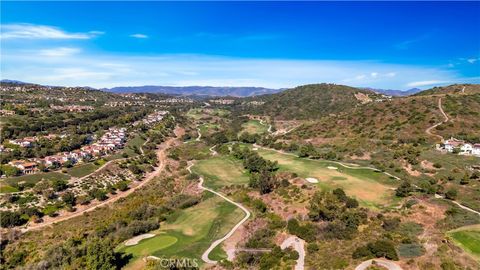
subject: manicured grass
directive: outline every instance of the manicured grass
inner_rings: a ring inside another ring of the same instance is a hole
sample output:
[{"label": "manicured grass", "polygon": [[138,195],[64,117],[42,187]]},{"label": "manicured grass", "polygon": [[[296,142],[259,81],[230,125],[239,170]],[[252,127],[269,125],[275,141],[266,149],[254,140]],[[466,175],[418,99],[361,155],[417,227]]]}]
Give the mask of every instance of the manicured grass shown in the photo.
[{"label": "manicured grass", "polygon": [[239,184],[242,185],[247,184],[249,180],[249,176],[248,175],[243,168],[241,162],[230,157],[218,156],[207,159],[198,161],[192,169],[196,173],[203,176],[205,181],[205,185],[211,188],[216,189],[220,188],[224,186],[235,185]]},{"label": "manicured grass", "polygon": [[[260,148],[257,152],[263,157],[273,161],[277,160],[280,166],[280,170],[294,172],[303,178],[312,177],[319,180],[318,186],[323,189],[333,189],[339,187],[343,188],[347,194],[356,198],[364,206],[375,208],[380,208],[390,206],[398,200],[395,198],[393,189],[398,183],[383,173],[367,169],[354,169],[346,168],[336,163],[324,160],[311,160]],[[338,169],[330,169],[327,167],[334,167]]]},{"label": "manicured grass", "polygon": [[81,165],[72,167],[67,170],[67,174],[68,174],[74,177],[82,177],[87,175],[93,172],[100,167],[92,163],[87,163]]},{"label": "manicured grass", "polygon": [[20,183],[20,182],[24,182],[27,184],[34,184],[38,182],[43,179],[49,180],[56,179],[68,180],[69,176],[68,175],[57,172],[49,172],[45,173],[38,173],[29,175],[25,175],[16,177],[6,178],[4,182],[10,185],[14,185]]},{"label": "manicured grass", "polygon": [[243,124],[242,125],[243,129],[242,132],[245,132],[255,134],[262,134],[267,132],[269,126],[261,124],[259,120],[249,120],[249,121]]},{"label": "manicured grass", "polygon": [[[201,256],[213,241],[222,237],[237,223],[242,219],[244,215],[242,211],[233,205],[216,196],[212,196],[193,207],[180,211],[175,215],[162,224],[159,230],[152,232],[158,234],[156,237],[140,241],[139,248],[131,249],[137,246],[125,247],[120,247],[119,250],[130,253],[134,256],[134,260],[146,255],[153,255],[159,257],[169,257],[173,256],[197,259],[199,263],[202,263]],[[215,250],[211,259],[226,257],[225,253],[221,250]],[[173,238],[177,240],[172,245]],[[155,243],[159,243],[160,249]]]},{"label": "manicured grass", "polygon": [[176,243],[179,240],[175,237],[167,234],[160,234],[152,238],[142,240],[139,244],[132,246],[128,246],[123,249],[124,252],[132,254],[136,257],[152,254],[158,251],[168,247]]},{"label": "manicured grass", "polygon": [[447,234],[453,241],[456,244],[476,259],[480,261],[480,224],[476,224],[478,225],[467,226],[448,232]]}]

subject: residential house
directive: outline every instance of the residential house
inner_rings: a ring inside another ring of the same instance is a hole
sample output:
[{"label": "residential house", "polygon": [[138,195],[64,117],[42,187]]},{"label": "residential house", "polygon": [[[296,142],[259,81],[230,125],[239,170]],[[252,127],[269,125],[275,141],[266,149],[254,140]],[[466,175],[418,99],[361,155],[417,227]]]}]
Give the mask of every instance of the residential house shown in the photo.
[{"label": "residential house", "polygon": [[38,169],[37,163],[29,161],[17,160],[16,160],[8,163],[8,164],[17,168],[23,173],[21,174],[32,174],[39,170]]}]

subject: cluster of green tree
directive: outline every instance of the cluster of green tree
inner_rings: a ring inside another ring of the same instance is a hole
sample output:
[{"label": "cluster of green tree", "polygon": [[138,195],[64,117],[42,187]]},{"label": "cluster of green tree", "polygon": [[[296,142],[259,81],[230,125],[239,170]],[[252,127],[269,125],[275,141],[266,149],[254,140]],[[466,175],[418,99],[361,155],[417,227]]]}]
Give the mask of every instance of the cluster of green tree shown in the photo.
[{"label": "cluster of green tree", "polygon": [[347,196],[341,187],[330,192],[322,191],[317,191],[311,199],[310,202],[308,215],[311,220],[316,222],[320,221],[327,222],[323,232],[324,236],[328,238],[345,239],[349,239],[357,232],[358,226],[367,222],[367,213],[366,209],[360,208],[357,200]]},{"label": "cluster of green tree", "polygon": [[229,267],[236,269],[235,267],[239,267],[241,269],[245,269],[254,267],[256,269],[266,270],[273,269],[290,269],[294,265],[294,261],[298,259],[299,255],[296,251],[291,248],[288,248],[283,250],[278,246],[274,246],[270,252],[266,252],[262,254],[258,254],[246,252],[241,252],[237,255],[236,260],[234,265],[230,265],[226,265],[227,269]]},{"label": "cluster of green tree", "polygon": [[260,194],[264,194],[269,193],[275,189],[278,185],[278,180],[274,172],[278,169],[278,161],[273,162],[265,159],[261,157],[258,153],[247,148],[242,148],[237,144],[232,145],[232,155],[236,158],[243,160],[243,164],[244,168],[248,170],[250,173],[249,187],[255,188],[259,190]]},{"label": "cluster of green tree", "polygon": [[[17,168],[13,166],[5,164],[1,164],[3,165],[0,165],[0,175],[4,175],[8,177],[15,176],[16,176],[20,175],[21,171]],[[1,156],[0,154],[0,159],[4,158],[3,157],[3,153]]]},{"label": "cluster of green tree", "polygon": [[336,152],[332,151],[322,152],[317,150],[311,143],[305,145],[301,145],[298,150],[299,152],[299,156],[302,157],[308,157],[314,159],[321,159],[334,160],[338,159]]},{"label": "cluster of green tree", "polygon": [[392,241],[388,240],[376,240],[378,241],[371,242],[364,246],[361,246],[356,249],[355,250],[352,255],[352,258],[356,259],[363,258],[379,258],[384,257],[391,260],[399,260],[398,255],[394,245]]}]

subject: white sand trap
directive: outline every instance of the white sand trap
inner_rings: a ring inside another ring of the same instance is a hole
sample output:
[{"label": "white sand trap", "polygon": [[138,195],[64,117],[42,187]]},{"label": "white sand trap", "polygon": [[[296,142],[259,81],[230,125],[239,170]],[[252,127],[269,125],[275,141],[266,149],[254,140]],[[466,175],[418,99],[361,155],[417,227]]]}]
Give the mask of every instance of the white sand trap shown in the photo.
[{"label": "white sand trap", "polygon": [[255,147],[256,148],[251,149],[254,151],[257,151],[259,149]]},{"label": "white sand trap", "polygon": [[125,246],[132,246],[138,244],[141,240],[151,238],[157,235],[153,234],[146,233],[148,234],[144,234],[136,236],[130,239],[125,242]]},{"label": "white sand trap", "polygon": [[331,166],[330,166],[326,167],[331,170],[336,170],[339,168]]},{"label": "white sand trap", "polygon": [[318,179],[314,178],[306,178],[306,182],[307,181],[310,183],[318,183],[319,182]]}]

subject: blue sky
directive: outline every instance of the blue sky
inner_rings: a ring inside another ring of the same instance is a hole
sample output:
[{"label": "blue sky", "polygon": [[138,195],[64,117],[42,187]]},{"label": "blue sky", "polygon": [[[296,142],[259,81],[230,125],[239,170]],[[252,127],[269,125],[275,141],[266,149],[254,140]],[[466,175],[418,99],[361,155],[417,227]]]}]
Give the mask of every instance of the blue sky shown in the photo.
[{"label": "blue sky", "polygon": [[1,1],[1,78],[55,85],[86,85],[96,87],[109,87],[123,85],[192,85],[290,87],[306,83],[329,82],[354,86],[399,89],[421,88],[454,83],[480,83],[480,2],[234,2],[9,2]]}]

